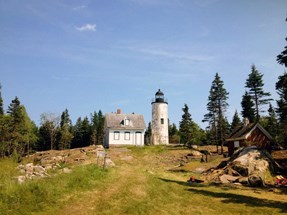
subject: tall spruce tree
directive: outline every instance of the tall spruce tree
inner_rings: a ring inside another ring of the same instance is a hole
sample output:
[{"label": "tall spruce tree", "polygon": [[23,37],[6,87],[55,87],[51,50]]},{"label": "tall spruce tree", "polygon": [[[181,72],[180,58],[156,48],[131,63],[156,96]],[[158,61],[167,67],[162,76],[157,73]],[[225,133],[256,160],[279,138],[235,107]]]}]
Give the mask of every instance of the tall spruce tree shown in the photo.
[{"label": "tall spruce tree", "polygon": [[104,115],[103,115],[101,110],[99,110],[98,113],[98,121],[97,136],[97,144],[102,145],[103,145],[104,135],[104,125],[105,119]]},{"label": "tall spruce tree", "polygon": [[247,94],[249,93],[245,91],[245,93],[242,97],[242,99],[241,103],[242,109],[241,113],[243,118],[248,118],[251,123],[255,121],[255,107],[254,107],[255,105],[252,99],[251,95]]},{"label": "tall spruce tree", "polygon": [[4,115],[3,101],[2,96],[2,86],[0,82],[0,117]]},{"label": "tall spruce tree", "polygon": [[281,77],[280,75],[276,84],[276,90],[279,96],[279,98],[277,101],[277,106],[276,112],[277,112],[279,117],[280,131],[280,137],[279,137],[282,143],[287,147],[287,74],[285,71],[284,73]]},{"label": "tall spruce tree", "polygon": [[260,115],[260,111],[261,113],[260,107],[269,103],[272,99],[268,98],[272,95],[268,92],[264,92],[263,87],[264,85],[262,77],[263,77],[263,73],[262,75],[256,68],[255,65],[252,65],[251,69],[251,73],[249,75],[247,81],[246,79],[246,83],[245,87],[249,89],[249,95],[251,95],[255,105],[255,111],[256,121],[259,121]]},{"label": "tall spruce tree", "polygon": [[239,117],[237,110],[236,110],[233,117],[231,125],[231,130],[236,129],[234,128],[238,127],[242,125],[242,123]]},{"label": "tall spruce tree", "polygon": [[70,117],[67,109],[65,109],[61,115],[61,119],[59,132],[58,145],[57,143],[58,147],[56,148],[61,149],[66,149],[70,148],[72,139],[73,139],[72,128]]},{"label": "tall spruce tree", "polygon": [[[214,132],[210,133],[214,136],[213,139],[215,139],[217,146],[221,145],[221,153],[223,153],[223,145],[225,140],[226,132],[227,132],[226,125],[225,114],[228,106],[229,106],[227,102],[228,96],[229,94],[224,87],[224,83],[221,79],[217,72],[215,78],[212,83],[210,91],[210,94],[208,98],[207,108],[208,112],[204,117],[203,121],[208,122],[212,126],[210,126]],[[218,152],[218,147],[217,150]]]},{"label": "tall spruce tree", "polygon": [[[285,46],[283,51],[277,56],[277,62],[280,64],[285,66],[286,68],[287,66],[287,46]],[[285,39],[287,42],[287,37]],[[287,18],[284,20],[287,21]]]},{"label": "tall spruce tree", "polygon": [[278,131],[278,123],[276,118],[276,114],[274,109],[271,103],[270,102],[268,111],[267,122],[266,129],[274,139],[277,139]]},{"label": "tall spruce tree", "polygon": [[191,118],[191,114],[189,112],[189,108],[186,103],[185,105],[184,103],[184,107],[182,109],[183,112],[182,119],[179,124],[179,129],[180,133],[181,141],[183,144],[188,145],[192,139],[193,137],[193,123]]}]

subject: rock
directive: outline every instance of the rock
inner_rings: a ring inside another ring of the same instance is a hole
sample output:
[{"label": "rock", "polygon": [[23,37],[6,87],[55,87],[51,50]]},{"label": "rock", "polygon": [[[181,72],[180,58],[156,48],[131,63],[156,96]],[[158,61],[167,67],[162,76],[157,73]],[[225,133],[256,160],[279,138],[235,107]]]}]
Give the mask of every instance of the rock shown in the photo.
[{"label": "rock", "polygon": [[62,169],[63,173],[71,173],[72,171],[72,170],[66,167]]},{"label": "rock", "polygon": [[106,166],[110,167],[114,167],[115,165],[113,161],[109,158],[106,158]]},{"label": "rock", "polygon": [[255,174],[253,174],[249,176],[248,179],[249,185],[253,187],[261,187],[265,184],[264,183],[262,179],[259,175]]},{"label": "rock", "polygon": [[234,182],[239,178],[234,176],[233,176],[225,174],[219,177],[219,178],[222,184],[223,182],[225,184],[226,183],[230,183]]},{"label": "rock", "polygon": [[133,157],[129,155],[124,157],[123,157],[119,160],[126,160],[124,161],[131,160],[133,159]]},{"label": "rock", "polygon": [[196,145],[191,145],[191,148],[197,150],[198,148],[198,146]]},{"label": "rock", "polygon": [[194,150],[190,150],[192,151],[187,155],[190,156],[201,157],[202,155],[202,153],[198,151]]},{"label": "rock", "polygon": [[16,178],[18,183],[21,184],[25,182],[26,178],[25,176],[19,176],[17,177]]},{"label": "rock", "polygon": [[196,173],[200,174],[204,172],[206,170],[204,168],[198,167],[200,168],[196,168],[196,169],[192,171],[195,173]]},{"label": "rock", "polygon": [[242,177],[238,179],[238,182],[244,185],[248,185],[249,184],[248,179],[248,177]]},{"label": "rock", "polygon": [[38,165],[33,167],[34,172],[40,173],[44,173],[45,172],[45,168],[41,166]]}]

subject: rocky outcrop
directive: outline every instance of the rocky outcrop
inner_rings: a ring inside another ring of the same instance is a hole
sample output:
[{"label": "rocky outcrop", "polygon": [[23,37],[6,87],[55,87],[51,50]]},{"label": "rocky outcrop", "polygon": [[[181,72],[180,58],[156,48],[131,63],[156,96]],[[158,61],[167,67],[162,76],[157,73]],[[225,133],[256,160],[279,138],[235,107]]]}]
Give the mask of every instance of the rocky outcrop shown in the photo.
[{"label": "rocky outcrop", "polygon": [[[85,164],[94,163],[99,165],[103,165],[104,159],[106,153],[102,146],[97,145],[93,145],[88,147],[66,150],[56,151],[58,150],[52,150],[41,152],[37,152],[34,154],[29,156],[29,160],[33,160],[33,163],[21,164],[17,167],[21,175],[16,178],[17,182],[21,184],[25,181],[30,179],[34,179],[48,177],[49,175],[47,172],[51,169],[59,169],[58,173],[70,173],[72,170],[66,167],[61,170],[61,165],[70,165]],[[115,166],[112,160],[108,157],[106,161],[105,167],[110,167]]]},{"label": "rocky outcrop", "polygon": [[242,148],[237,150],[228,161],[222,162],[218,167],[210,169],[204,173],[207,181],[212,181],[216,183],[235,183],[248,184],[255,187],[264,185],[266,181],[266,176],[270,175],[276,172],[280,167],[272,158],[269,153],[261,149],[253,146]]}]

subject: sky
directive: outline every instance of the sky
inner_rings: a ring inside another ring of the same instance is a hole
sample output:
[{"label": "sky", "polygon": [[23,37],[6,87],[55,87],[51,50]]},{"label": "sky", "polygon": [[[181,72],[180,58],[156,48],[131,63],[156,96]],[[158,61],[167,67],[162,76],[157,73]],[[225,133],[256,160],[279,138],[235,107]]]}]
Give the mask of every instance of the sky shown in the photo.
[{"label": "sky", "polygon": [[95,111],[106,113],[115,112],[119,108],[125,113],[144,114],[146,125],[151,119],[151,101],[158,89],[163,91],[168,102],[170,122],[177,125],[181,119],[184,103],[189,106],[192,119],[203,128],[208,125],[201,122],[205,113],[210,87],[216,73],[220,76],[229,94],[227,116],[231,121],[235,111],[241,112],[241,100],[245,90],[244,86],[253,63],[263,75],[264,90],[271,93],[274,100],[278,98],[275,87],[279,75],[283,74],[285,68],[276,62],[276,56],[286,47],[287,25],[286,19],[287,11],[287,0],[130,0],[24,0],[0,0],[0,80],[5,111],[16,95],[25,107],[30,117],[36,124],[40,125],[40,115],[44,113],[53,113],[60,114],[67,108],[74,124],[78,117],[88,116]]}]

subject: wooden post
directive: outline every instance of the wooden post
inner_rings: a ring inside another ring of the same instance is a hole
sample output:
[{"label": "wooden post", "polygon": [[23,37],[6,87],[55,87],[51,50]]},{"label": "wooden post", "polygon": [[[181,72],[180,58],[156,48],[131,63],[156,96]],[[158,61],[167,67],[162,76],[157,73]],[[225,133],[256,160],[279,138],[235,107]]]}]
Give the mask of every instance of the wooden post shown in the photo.
[{"label": "wooden post", "polygon": [[106,166],[107,153],[105,153],[103,166],[103,170],[105,170]]}]

